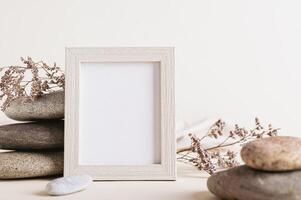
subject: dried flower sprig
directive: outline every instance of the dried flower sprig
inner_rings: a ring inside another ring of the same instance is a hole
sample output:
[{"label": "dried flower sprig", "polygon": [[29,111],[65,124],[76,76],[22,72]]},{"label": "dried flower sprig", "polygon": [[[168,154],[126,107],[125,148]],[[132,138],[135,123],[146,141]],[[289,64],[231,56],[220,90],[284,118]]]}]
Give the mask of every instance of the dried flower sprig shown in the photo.
[{"label": "dried flower sprig", "polygon": [[257,138],[262,138],[268,136],[277,136],[279,128],[273,128],[271,124],[269,124],[267,130],[262,126],[258,118],[255,118],[255,128],[250,130],[240,127],[236,124],[233,130],[228,133],[225,139],[218,144],[210,147],[204,148],[201,142],[206,138],[212,138],[217,139],[221,136],[226,135],[224,132],[225,122],[219,119],[218,121],[214,123],[206,134],[200,138],[195,135],[189,134],[191,141],[191,145],[187,147],[181,148],[177,150],[178,156],[179,154],[178,160],[185,163],[189,163],[197,167],[198,169],[203,170],[212,175],[218,168],[228,168],[233,167],[239,165],[239,163],[236,159],[237,155],[237,152],[230,150],[226,151],[222,148],[232,146],[239,144],[242,145],[247,142],[248,142]]},{"label": "dried flower sprig", "polygon": [[8,107],[13,100],[17,98],[26,96],[33,100],[34,100],[43,94],[51,92],[65,88],[65,76],[59,67],[56,66],[56,63],[52,66],[47,65],[44,61],[35,62],[29,57],[25,59],[21,57],[21,60],[24,66],[8,66],[0,68],[1,77],[0,82],[0,100],[3,100],[2,103],[1,109],[4,110]]}]

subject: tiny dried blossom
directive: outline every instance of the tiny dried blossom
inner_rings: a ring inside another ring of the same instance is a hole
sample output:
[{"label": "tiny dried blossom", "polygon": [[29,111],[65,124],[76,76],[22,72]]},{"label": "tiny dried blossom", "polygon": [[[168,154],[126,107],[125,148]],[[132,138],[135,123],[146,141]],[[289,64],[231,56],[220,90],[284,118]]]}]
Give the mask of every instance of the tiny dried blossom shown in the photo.
[{"label": "tiny dried blossom", "polygon": [[219,138],[217,137],[222,135],[222,132],[225,126],[225,122],[220,119],[219,120],[215,122],[209,130],[208,136],[210,137]]},{"label": "tiny dried blossom", "polygon": [[216,169],[216,168],[213,162],[212,161],[211,156],[208,151],[204,150],[201,146],[201,140],[194,135],[190,135],[192,134],[188,135],[190,136],[192,145],[192,152],[195,152],[197,156],[196,157],[191,159],[191,162],[201,170],[205,170],[206,171],[210,174],[213,174]]},{"label": "tiny dried blossom", "polygon": [[0,84],[0,100],[2,100],[2,104],[1,109],[4,110],[9,106],[11,102],[20,97],[27,97],[33,100],[37,99],[40,95],[59,90],[64,89],[65,83],[65,76],[61,69],[54,64],[53,66],[50,66],[43,62],[44,61],[35,62],[29,57],[25,59],[21,57],[21,60],[24,66],[8,66],[0,68],[1,75]]},{"label": "tiny dried blossom", "polygon": [[244,128],[238,126],[238,124],[235,124],[235,126],[234,130],[232,130],[228,133],[230,134],[229,136],[234,139],[237,138],[235,137],[241,138],[245,137],[248,133],[248,131]]},{"label": "tiny dried blossom", "polygon": [[[217,139],[219,136],[226,135],[223,131],[225,126],[225,121],[219,120],[212,125],[208,132],[204,136],[200,138],[195,135],[189,134],[191,141],[191,145],[188,149],[187,147],[182,150],[178,150],[178,154],[181,155],[178,159],[180,161],[191,164],[197,167],[198,169],[203,170],[210,174],[215,173],[218,168],[230,168],[239,165],[239,163],[236,158],[237,156],[237,152],[230,150],[224,151],[223,147],[227,147],[239,144],[242,145],[257,138],[262,138],[268,136],[277,136],[279,128],[273,128],[271,124],[269,124],[267,130],[262,126],[258,118],[255,118],[255,128],[250,130],[243,128],[236,124],[233,131],[232,129],[227,135],[229,135],[222,142],[217,145],[207,148],[202,148],[202,140],[207,137],[209,137]],[[183,155],[182,154],[183,152],[187,152]],[[229,140],[233,140],[230,143]]]}]

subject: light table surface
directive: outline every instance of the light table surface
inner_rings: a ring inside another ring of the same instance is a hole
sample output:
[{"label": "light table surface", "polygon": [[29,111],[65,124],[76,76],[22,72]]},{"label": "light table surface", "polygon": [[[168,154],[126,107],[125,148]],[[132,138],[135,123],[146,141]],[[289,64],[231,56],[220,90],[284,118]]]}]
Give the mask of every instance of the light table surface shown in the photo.
[{"label": "light table surface", "polygon": [[219,200],[215,197],[207,189],[206,183],[208,176],[206,173],[200,171],[189,165],[178,163],[178,177],[176,181],[100,181],[94,182],[87,190],[69,195],[63,196],[49,196],[45,193],[44,189],[46,185],[51,179],[36,179],[10,180],[0,181],[0,199],[7,200],[9,199],[16,200],[20,199],[25,200],[33,200],[37,199],[42,200],[55,199],[59,200],[62,199],[66,200],[70,199],[75,200]]}]

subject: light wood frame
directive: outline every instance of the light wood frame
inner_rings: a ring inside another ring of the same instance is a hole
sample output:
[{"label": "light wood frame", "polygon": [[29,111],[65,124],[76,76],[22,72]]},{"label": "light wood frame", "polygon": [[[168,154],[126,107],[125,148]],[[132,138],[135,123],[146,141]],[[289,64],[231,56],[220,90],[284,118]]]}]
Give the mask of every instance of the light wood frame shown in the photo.
[{"label": "light wood frame", "polygon": [[[132,48],[66,48],[66,66],[65,111],[65,137],[64,170],[64,176],[80,174],[88,174],[92,176],[94,180],[176,180],[176,153],[175,130],[175,125],[174,121],[175,117],[174,104],[174,49],[170,47],[154,47],[146,48],[134,47]],[[160,62],[160,91],[161,139],[161,163],[142,166],[95,166],[79,165],[79,97],[80,93],[79,88],[79,80],[80,66],[82,62]]]}]

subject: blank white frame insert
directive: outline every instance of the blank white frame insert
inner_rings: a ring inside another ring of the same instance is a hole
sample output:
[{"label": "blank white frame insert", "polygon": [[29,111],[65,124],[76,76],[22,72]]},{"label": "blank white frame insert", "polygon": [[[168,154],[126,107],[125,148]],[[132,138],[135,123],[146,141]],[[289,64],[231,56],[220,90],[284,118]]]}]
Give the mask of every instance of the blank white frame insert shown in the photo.
[{"label": "blank white frame insert", "polygon": [[79,114],[80,118],[79,131],[79,164],[86,165],[142,165],[161,164],[160,151],[160,112],[159,63],[106,63],[82,63],[80,67],[80,89],[81,93],[79,103]]},{"label": "blank white frame insert", "polygon": [[176,152],[174,124],[174,59],[173,48],[166,47],[160,48],[66,48],[66,66],[65,131],[65,143],[64,176],[83,174],[90,174],[94,180],[176,180]]}]

